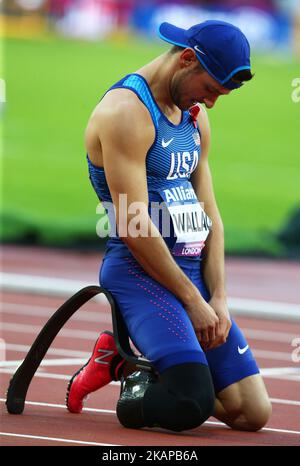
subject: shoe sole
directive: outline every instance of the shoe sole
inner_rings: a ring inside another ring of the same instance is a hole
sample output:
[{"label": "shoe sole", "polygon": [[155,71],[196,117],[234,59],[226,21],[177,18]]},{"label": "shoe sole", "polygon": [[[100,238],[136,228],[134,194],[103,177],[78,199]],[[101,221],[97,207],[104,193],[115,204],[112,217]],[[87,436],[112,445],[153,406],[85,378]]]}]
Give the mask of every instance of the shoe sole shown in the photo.
[{"label": "shoe sole", "polygon": [[[68,384],[65,401],[66,406],[69,411],[68,403],[71,387],[75,379],[87,365],[88,365],[92,358],[92,355],[87,362],[73,375]],[[100,335],[106,334],[112,336],[114,336],[112,332],[108,331],[103,331]],[[96,346],[98,342],[99,337],[96,342],[93,349],[92,353],[93,355]],[[70,412],[74,413],[71,411],[70,411]]]}]

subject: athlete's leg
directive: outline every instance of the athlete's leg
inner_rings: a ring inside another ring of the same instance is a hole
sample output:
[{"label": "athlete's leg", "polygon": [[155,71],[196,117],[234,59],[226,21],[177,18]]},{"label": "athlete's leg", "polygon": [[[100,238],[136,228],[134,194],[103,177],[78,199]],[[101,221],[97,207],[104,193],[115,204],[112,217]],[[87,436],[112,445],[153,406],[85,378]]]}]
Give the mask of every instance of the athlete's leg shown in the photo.
[{"label": "athlete's leg", "polygon": [[170,367],[163,372],[157,380],[149,380],[148,374],[136,373],[126,379],[124,387],[117,405],[117,416],[122,425],[129,428],[152,427],[160,427],[176,431],[191,429],[199,426],[211,416],[214,408],[215,396],[211,376],[207,364],[186,363]]},{"label": "athlete's leg", "polygon": [[232,428],[239,430],[256,431],[261,429],[269,420],[272,410],[271,404],[262,377],[257,374],[245,378],[227,387],[219,392],[215,404],[214,416]]},{"label": "athlete's leg", "polygon": [[181,303],[166,289],[146,274],[136,261],[130,258],[122,259],[112,258],[103,262],[100,278],[101,284],[112,293],[124,318],[132,341],[142,354],[151,361],[159,375],[158,380],[148,385],[145,390],[140,387],[144,384],[137,379],[134,387],[135,376],[126,379],[117,408],[118,418],[125,427],[137,428],[147,426],[151,427],[156,425],[176,431],[194,428],[202,424],[213,412],[215,396],[210,371],[204,354],[197,339],[191,322]]},{"label": "athlete's leg", "polygon": [[271,406],[266,389],[255,360],[250,348],[243,334],[232,318],[232,325],[226,343],[215,349],[206,352],[206,356],[212,373],[217,398],[215,409],[215,416],[233,428],[245,430],[259,430],[265,425],[269,418],[271,413]]},{"label": "athlete's leg", "polygon": [[197,339],[191,321],[181,303],[175,296],[150,277],[145,272],[133,258],[108,258],[103,263],[100,276],[100,282],[102,286],[111,292],[118,305],[127,327],[131,340],[144,357],[150,360],[157,371],[161,373],[170,366],[188,362],[207,363],[205,355]]},{"label": "athlete's leg", "polygon": [[[243,334],[232,317],[232,325],[226,343],[212,350],[205,352],[214,383],[216,398],[214,416],[225,423],[229,426],[235,429],[255,431],[261,429],[267,422],[271,413],[271,404],[263,381],[253,354]],[[194,280],[205,299],[209,301],[210,297],[200,273],[198,279],[196,274]]]}]

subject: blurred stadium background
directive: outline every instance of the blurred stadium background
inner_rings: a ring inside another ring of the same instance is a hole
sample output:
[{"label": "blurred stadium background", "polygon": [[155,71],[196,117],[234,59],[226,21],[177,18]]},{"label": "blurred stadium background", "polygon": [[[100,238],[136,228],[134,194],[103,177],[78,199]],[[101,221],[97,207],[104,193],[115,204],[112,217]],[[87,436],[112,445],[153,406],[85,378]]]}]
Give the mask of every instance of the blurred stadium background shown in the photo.
[{"label": "blurred stadium background", "polygon": [[[253,49],[253,69],[256,75],[254,80],[228,98],[221,99],[217,106],[209,112],[213,137],[211,159],[216,195],[225,225],[227,254],[269,255],[279,257],[300,257],[299,133],[300,107],[300,0],[226,0],[222,1],[104,0],[0,0],[1,10],[0,22],[1,46],[0,52],[1,158],[1,242],[58,246],[102,247],[103,243],[96,235],[96,226],[99,216],[96,212],[97,200],[89,183],[83,141],[84,130],[90,113],[106,89],[125,74],[134,71],[169,47],[155,36],[157,25],[164,20],[186,27],[206,19],[225,19],[241,27],[249,38]],[[115,129],[117,136],[119,121]]]}]

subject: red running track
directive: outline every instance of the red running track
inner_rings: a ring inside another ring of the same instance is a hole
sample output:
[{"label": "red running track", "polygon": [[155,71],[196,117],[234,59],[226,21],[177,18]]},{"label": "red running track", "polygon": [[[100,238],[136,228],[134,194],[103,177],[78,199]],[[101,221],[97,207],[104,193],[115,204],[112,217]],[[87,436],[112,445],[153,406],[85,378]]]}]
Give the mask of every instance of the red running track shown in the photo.
[{"label": "red running track", "polygon": [[[6,365],[2,364],[0,368],[1,391],[0,395],[1,425],[1,445],[130,445],[177,446],[226,445],[300,445],[300,399],[299,395],[300,371],[299,362],[292,361],[293,340],[300,337],[300,324],[282,321],[270,321],[241,317],[236,319],[244,331],[257,359],[273,404],[273,414],[266,428],[257,433],[234,431],[212,418],[198,429],[178,434],[157,429],[127,430],[119,424],[114,412],[119,393],[119,384],[113,383],[90,396],[81,415],[70,414],[63,405],[69,377],[82,365],[80,361],[88,358],[96,337],[100,331],[111,328],[109,307],[92,301],[75,314],[56,338],[45,358],[45,364],[39,370],[32,382],[27,395],[27,403],[23,415],[10,415],[6,412],[4,400],[9,380],[18,364],[24,357],[39,330],[64,299],[55,297],[3,292],[2,297],[2,321],[1,336],[6,342]],[[228,288],[230,296],[267,299],[275,301],[297,303],[297,282],[299,283],[299,265],[295,263],[227,259]],[[4,271],[9,272],[90,280],[95,283],[97,278],[100,255],[92,254],[17,248],[12,246],[4,248],[3,263]]]}]

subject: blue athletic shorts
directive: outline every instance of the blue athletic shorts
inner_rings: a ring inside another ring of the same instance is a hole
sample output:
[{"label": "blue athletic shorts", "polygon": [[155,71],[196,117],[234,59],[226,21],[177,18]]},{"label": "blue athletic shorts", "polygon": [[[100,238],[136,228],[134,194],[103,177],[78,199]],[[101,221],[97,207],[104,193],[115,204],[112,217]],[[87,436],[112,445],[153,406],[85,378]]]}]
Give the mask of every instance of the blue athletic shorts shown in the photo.
[{"label": "blue athletic shorts", "polygon": [[[210,369],[214,383],[216,393],[228,386],[248,376],[259,373],[256,362],[245,338],[241,331],[233,319],[231,329],[226,343],[214,349],[204,352],[196,336],[191,322],[181,302],[170,292],[147,274],[133,257],[113,257],[106,255],[103,261],[100,272],[100,285],[110,291],[117,302],[127,326],[130,337],[134,345],[146,358],[150,360],[159,373],[174,365],[195,362],[207,364]],[[201,261],[174,257],[177,263],[199,290],[207,302],[210,298],[201,273]]]}]

